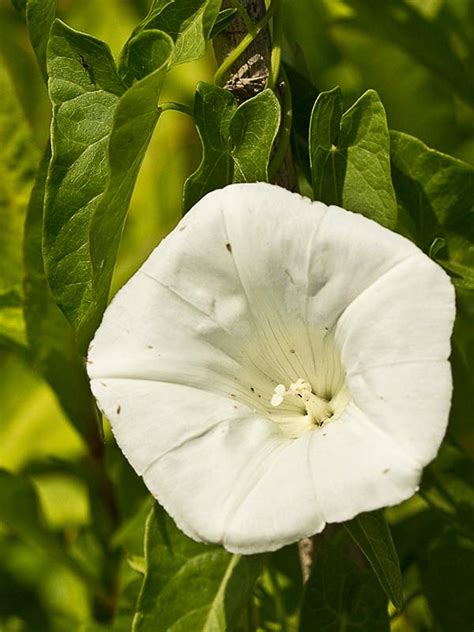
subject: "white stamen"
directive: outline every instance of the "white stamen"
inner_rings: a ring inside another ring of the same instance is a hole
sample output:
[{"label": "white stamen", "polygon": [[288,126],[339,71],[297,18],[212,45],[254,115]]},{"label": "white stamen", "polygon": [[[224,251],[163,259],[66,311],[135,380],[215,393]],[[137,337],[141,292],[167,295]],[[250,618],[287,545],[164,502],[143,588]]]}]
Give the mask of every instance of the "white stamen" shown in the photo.
[{"label": "white stamen", "polygon": [[318,396],[313,393],[311,385],[300,378],[295,382],[290,384],[287,390],[283,384],[277,385],[274,390],[274,394],[271,399],[271,406],[278,407],[284,401],[285,396],[298,396],[303,400],[306,410],[306,415],[311,423],[318,426],[322,425],[325,421],[333,416],[334,412],[331,402]]}]

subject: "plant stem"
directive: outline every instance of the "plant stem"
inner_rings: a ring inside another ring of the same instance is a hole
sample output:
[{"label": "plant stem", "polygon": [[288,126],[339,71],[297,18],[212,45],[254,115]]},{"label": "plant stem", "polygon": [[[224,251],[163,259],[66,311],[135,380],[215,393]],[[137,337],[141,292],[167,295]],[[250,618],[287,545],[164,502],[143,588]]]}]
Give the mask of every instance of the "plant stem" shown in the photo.
[{"label": "plant stem", "polygon": [[226,58],[219,67],[216,72],[214,78],[216,85],[224,85],[224,80],[234,64],[256,38],[259,33],[264,29],[275,12],[279,3],[279,0],[272,0],[272,1],[267,11],[261,20],[256,24],[252,33],[247,33],[237,46],[234,49]]}]

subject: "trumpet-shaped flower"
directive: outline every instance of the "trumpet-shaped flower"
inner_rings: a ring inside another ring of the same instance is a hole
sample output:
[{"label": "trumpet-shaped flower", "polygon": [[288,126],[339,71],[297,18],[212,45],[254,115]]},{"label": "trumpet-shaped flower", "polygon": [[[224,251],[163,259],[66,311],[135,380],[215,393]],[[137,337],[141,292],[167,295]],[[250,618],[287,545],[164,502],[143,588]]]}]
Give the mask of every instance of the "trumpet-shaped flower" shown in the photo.
[{"label": "trumpet-shaped flower", "polygon": [[436,454],[446,429],[452,389],[448,359],[454,314],[454,292],[446,273],[409,241],[362,216],[265,184],[232,185],[205,196],[184,218],[111,302],[90,349],[88,367],[92,389],[124,454],[151,491],[185,533],[196,540],[221,543],[230,551],[250,553],[272,550],[321,531],[327,523],[345,521],[362,512],[399,503],[417,491],[422,469]]}]

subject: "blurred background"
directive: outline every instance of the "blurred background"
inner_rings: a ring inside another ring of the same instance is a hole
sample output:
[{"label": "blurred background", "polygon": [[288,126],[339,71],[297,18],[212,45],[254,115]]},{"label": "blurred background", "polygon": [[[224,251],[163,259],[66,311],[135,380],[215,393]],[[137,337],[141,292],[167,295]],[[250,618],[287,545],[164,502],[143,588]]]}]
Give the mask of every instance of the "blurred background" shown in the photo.
[{"label": "blurred background", "polygon": [[[474,113],[451,82],[433,67],[433,61],[406,45],[399,31],[404,22],[389,24],[354,16],[353,8],[339,0],[287,0],[284,4],[285,58],[314,88],[314,94],[305,95],[312,100],[317,92],[341,85],[347,107],[369,87],[377,90],[387,111],[389,127],[414,135],[432,147],[474,164]],[[85,450],[80,437],[69,424],[46,383],[32,370],[21,355],[0,345],[0,466],[11,471],[31,473],[48,523],[53,530],[61,530],[71,542],[87,533],[92,511],[84,479],[76,473]],[[120,287],[180,219],[183,182],[200,162],[200,143],[191,118],[171,110],[162,116],[146,157],[134,193],[115,274],[114,288]],[[0,631],[70,629],[51,625],[51,612],[58,621],[63,615],[81,622],[90,619],[90,605],[84,585],[71,573],[0,529]],[[49,102],[22,18],[8,0],[0,0],[0,66],[8,75],[31,128],[33,143],[31,153],[40,155],[49,134]],[[71,26],[106,41],[116,56],[134,27],[147,11],[149,0],[58,0],[59,16]],[[470,0],[405,0],[407,4],[426,20],[432,20],[448,35],[456,49],[469,56],[474,49],[474,2]],[[197,80],[211,81],[216,66],[211,49],[203,60],[175,68],[166,82],[163,98],[192,105]],[[130,477],[129,497],[133,507],[143,494],[141,486]],[[473,451],[473,431],[467,427],[461,440]],[[295,104],[295,113],[306,108],[303,96]],[[431,50],[432,57],[443,56],[444,50]],[[403,630],[420,629],[405,622]]]}]

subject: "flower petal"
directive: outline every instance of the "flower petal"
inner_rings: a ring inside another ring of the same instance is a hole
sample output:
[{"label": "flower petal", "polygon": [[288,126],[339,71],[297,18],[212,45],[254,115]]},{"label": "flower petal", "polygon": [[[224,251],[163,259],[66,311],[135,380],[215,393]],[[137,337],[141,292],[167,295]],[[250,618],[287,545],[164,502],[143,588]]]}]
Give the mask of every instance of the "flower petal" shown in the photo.
[{"label": "flower petal", "polygon": [[454,289],[446,273],[436,264],[418,250],[414,255],[402,261],[374,282],[351,303],[339,320],[336,332],[336,341],[340,350],[342,362],[348,374],[381,365],[393,365],[399,362],[447,360],[450,353],[450,340],[455,312]]},{"label": "flower petal", "polygon": [[434,458],[445,433],[449,414],[452,386],[450,365],[447,361],[450,351],[450,339],[455,313],[454,288],[445,272],[420,251],[390,270],[359,295],[347,309],[339,320],[336,331],[336,340],[346,374],[346,382],[355,404],[402,448],[423,466]]},{"label": "flower petal", "polygon": [[305,537],[321,532],[325,525],[323,514],[313,483],[310,466],[308,449],[312,434],[308,432],[297,439],[288,441],[267,459],[266,467],[255,480],[254,486],[246,496],[228,524],[224,538],[224,547],[233,552],[248,554],[274,550]]},{"label": "flower petal", "polygon": [[394,442],[390,436],[386,434],[352,403],[340,417],[315,432],[311,433],[310,463],[319,505],[327,522],[341,522],[352,518],[359,513],[373,510],[377,508],[394,505],[411,496],[417,490],[422,468]]},{"label": "flower petal", "polygon": [[434,459],[446,431],[451,400],[452,384],[450,363],[443,361],[431,361],[418,362],[415,361],[373,368],[348,376],[347,382],[354,402],[369,418],[374,420],[378,427],[390,436],[399,447],[422,465],[425,465]]}]

